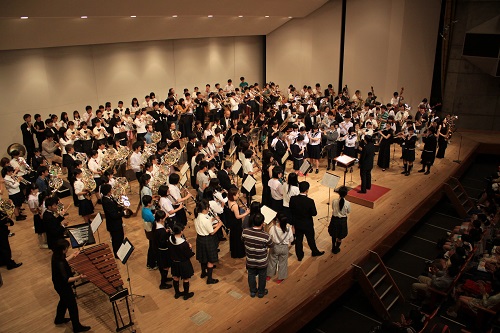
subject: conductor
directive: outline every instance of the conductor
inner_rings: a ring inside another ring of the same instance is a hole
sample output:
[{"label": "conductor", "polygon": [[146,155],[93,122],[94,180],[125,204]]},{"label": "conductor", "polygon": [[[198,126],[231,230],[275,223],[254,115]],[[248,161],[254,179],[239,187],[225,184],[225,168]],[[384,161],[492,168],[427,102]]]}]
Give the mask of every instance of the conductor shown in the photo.
[{"label": "conductor", "polygon": [[371,190],[371,171],[373,167],[373,164],[375,152],[375,148],[373,142],[372,136],[366,134],[364,138],[365,144],[361,152],[359,161],[361,182],[361,190],[358,191],[358,193],[367,193],[367,190]]}]

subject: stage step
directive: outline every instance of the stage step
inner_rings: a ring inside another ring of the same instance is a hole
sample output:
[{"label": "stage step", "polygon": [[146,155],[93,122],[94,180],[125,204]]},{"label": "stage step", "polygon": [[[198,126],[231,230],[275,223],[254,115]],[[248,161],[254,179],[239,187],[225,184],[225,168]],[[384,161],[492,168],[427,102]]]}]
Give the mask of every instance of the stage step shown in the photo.
[{"label": "stage step", "polygon": [[466,218],[470,213],[470,212],[474,207],[474,202],[470,198],[463,187],[458,179],[453,177],[450,177],[443,187],[449,199],[454,206],[457,212],[462,218]]},{"label": "stage step", "polygon": [[356,269],[358,280],[366,296],[367,296],[376,312],[383,318],[386,320],[392,320],[389,311],[398,301],[402,301],[404,304],[404,298],[402,294],[388,270],[379,255],[373,251],[369,251],[368,261],[361,265],[352,264]]}]

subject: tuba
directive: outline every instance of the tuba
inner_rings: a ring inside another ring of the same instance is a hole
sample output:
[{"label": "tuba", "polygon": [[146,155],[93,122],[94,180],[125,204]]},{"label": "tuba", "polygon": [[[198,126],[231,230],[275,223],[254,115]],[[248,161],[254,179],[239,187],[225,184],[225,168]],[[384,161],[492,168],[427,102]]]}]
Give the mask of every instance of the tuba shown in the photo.
[{"label": "tuba", "polygon": [[26,155],[26,149],[24,145],[17,143],[12,143],[14,144],[9,145],[7,149],[7,153],[9,156],[13,156],[10,154],[15,150],[19,151],[21,157],[27,156]]}]

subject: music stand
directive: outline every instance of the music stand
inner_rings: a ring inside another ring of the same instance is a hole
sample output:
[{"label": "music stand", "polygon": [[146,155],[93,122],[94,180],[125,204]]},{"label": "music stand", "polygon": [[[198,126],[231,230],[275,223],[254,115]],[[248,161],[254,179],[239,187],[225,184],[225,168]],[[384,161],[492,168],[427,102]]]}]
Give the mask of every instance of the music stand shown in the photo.
[{"label": "music stand", "polygon": [[143,295],[133,294],[130,277],[128,264],[128,260],[135,248],[132,244],[128,239],[129,238],[125,238],[122,244],[116,254],[119,260],[125,265],[126,265],[127,275],[127,281],[129,286],[130,294],[127,296],[130,296],[133,304],[133,298],[134,296],[142,298],[146,297]]},{"label": "music stand", "polygon": [[231,169],[231,170],[235,176],[236,174],[237,180],[237,186],[239,182],[239,172],[242,166],[240,160],[236,160],[233,165]]},{"label": "music stand", "polygon": [[122,132],[114,134],[113,141],[120,141],[120,142],[127,139],[127,132]]},{"label": "music stand", "polygon": [[323,177],[322,182],[321,180],[321,185],[327,186],[329,190],[328,193],[329,193],[327,205],[327,216],[319,218],[319,220],[324,219],[328,220],[330,216],[331,191],[333,188],[335,192],[335,190],[337,186],[340,179],[340,176],[338,176],[332,173],[328,172],[326,172]]},{"label": "music stand", "polygon": [[[341,155],[343,156],[339,156],[334,159],[340,166],[345,168],[343,186],[346,186],[346,175],[348,171],[348,169],[352,167],[354,164],[356,160],[355,158],[345,155]],[[347,187],[349,191],[352,188]],[[335,189],[336,193],[338,190],[339,189]]]},{"label": "music stand", "polygon": [[92,221],[90,225],[92,230],[92,233],[95,233],[97,230],[98,235],[98,239],[100,244],[100,239],[99,230],[98,232],[99,227],[102,223],[102,217],[100,213],[97,213],[93,220]]},{"label": "music stand", "polygon": [[182,167],[181,166],[180,173],[181,175],[185,175],[189,169],[189,165],[188,162],[185,162]]}]

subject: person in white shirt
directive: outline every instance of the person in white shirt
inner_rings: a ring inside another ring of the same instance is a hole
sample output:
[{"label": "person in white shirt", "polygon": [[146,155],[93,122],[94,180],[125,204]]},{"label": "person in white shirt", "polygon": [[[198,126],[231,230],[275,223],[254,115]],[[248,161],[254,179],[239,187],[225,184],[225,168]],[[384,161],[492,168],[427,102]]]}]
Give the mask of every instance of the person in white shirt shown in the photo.
[{"label": "person in white shirt", "polygon": [[77,137],[75,135],[71,135],[71,133],[68,129],[64,128],[61,131],[60,137],[59,141],[62,153],[62,155],[66,154],[66,146],[71,145],[73,145],[75,141],[73,140]]},{"label": "person in white shirt", "polygon": [[347,236],[348,232],[347,221],[347,217],[351,210],[350,202],[348,202],[345,198],[349,190],[344,186],[338,189],[339,198],[332,201],[332,205],[333,211],[332,217],[330,223],[328,227],[328,231],[332,239],[332,253],[336,254],[340,252],[340,248],[342,240]]},{"label": "person in white shirt", "polygon": [[142,174],[141,167],[141,151],[142,147],[141,142],[138,141],[133,144],[133,152],[131,156],[130,157],[130,165],[131,169],[135,172],[137,180],[141,178]]},{"label": "person in white shirt", "polygon": [[15,206],[14,213],[14,217],[15,215],[17,221],[25,220],[27,216],[20,214],[20,209],[24,202],[25,198],[24,194],[20,191],[20,184],[17,179],[17,178],[14,174],[14,168],[9,165],[3,168],[1,172],[2,178],[3,176],[5,186],[8,192],[9,198]]},{"label": "person in white shirt", "polygon": [[[253,177],[254,173],[254,166],[252,162],[253,152],[252,150],[247,150],[244,154],[245,158],[242,162],[243,176],[242,184],[243,185],[248,177]],[[243,193],[246,195],[247,203],[248,206],[250,204],[252,200],[252,196],[256,195],[256,190],[255,185],[249,190],[251,191],[248,191],[242,186],[241,191]]]},{"label": "person in white shirt", "polygon": [[293,226],[293,217],[289,206],[290,198],[294,196],[301,194],[298,187],[299,182],[298,179],[298,175],[295,173],[291,173],[288,175],[288,179],[287,183],[283,184],[283,211],[288,218],[288,223]]},{"label": "person in white shirt", "polygon": [[145,108],[152,108],[153,104],[153,102],[150,97],[151,96],[147,95],[145,96],[145,100],[142,104],[142,107]]},{"label": "person in white shirt", "polygon": [[267,279],[270,280],[276,273],[278,270],[278,278],[275,283],[280,284],[288,277],[288,259],[289,249],[294,239],[291,226],[289,225],[287,216],[282,212],[277,214],[276,218],[272,221],[274,222],[269,231],[270,236],[274,246],[270,249],[269,258],[267,269]]},{"label": "person in white shirt", "polygon": [[94,127],[93,132],[95,140],[96,140],[95,145],[96,147],[98,144],[98,143],[105,139],[109,134],[103,126],[100,120],[97,120]]},{"label": "person in white shirt", "polygon": [[232,83],[232,81],[230,78],[227,82],[227,84],[224,88],[224,92],[229,93],[231,93],[235,91],[235,87]]},{"label": "person in white shirt", "polygon": [[84,121],[88,124],[92,123],[91,122],[95,117],[95,116],[92,111],[92,107],[88,105],[87,107],[86,105],[86,112],[83,114],[82,119]]},{"label": "person in white shirt", "polygon": [[281,178],[283,177],[283,169],[279,166],[272,169],[272,178],[268,181],[268,185],[271,191],[271,207],[274,211],[279,212],[283,212],[283,186]]},{"label": "person in white shirt", "polygon": [[47,249],[48,247],[47,243],[45,230],[42,219],[42,206],[39,202],[39,193],[38,188],[36,184],[32,184],[30,188],[30,193],[28,199],[28,206],[30,210],[33,214],[35,234],[36,233],[38,237],[38,244],[39,248],[43,249]]},{"label": "person in white shirt", "polygon": [[173,203],[171,200],[172,197],[169,194],[169,187],[166,185],[161,185],[158,190],[158,195],[160,196],[159,203],[159,209],[160,209],[166,213],[171,220],[172,224],[177,220],[176,217],[176,213],[182,209],[184,209],[184,206],[181,202],[176,209],[173,207]]},{"label": "person in white shirt", "polygon": [[74,192],[78,199],[78,207],[79,215],[82,216],[85,222],[89,223],[91,216],[94,212],[94,208],[92,202],[89,198],[91,194],[89,190],[84,188],[85,186],[82,180],[83,175],[81,169],[76,169],[75,172]]},{"label": "person in white shirt", "polygon": [[88,162],[88,167],[91,172],[92,172],[94,180],[96,183],[96,188],[95,190],[96,196],[99,200],[100,199],[99,190],[99,188],[101,184],[101,176],[102,172],[101,170],[101,166],[99,162],[98,153],[95,149],[91,153],[91,157],[89,161]]},{"label": "person in white shirt", "polygon": [[200,262],[202,271],[201,276],[202,278],[207,277],[207,284],[215,284],[219,282],[219,280],[212,277],[214,264],[218,261],[218,255],[216,241],[216,233],[222,226],[222,222],[213,225],[215,218],[208,216],[209,204],[205,199],[198,202],[196,209],[197,215],[194,221],[194,224],[197,235],[196,244],[196,259]]}]

